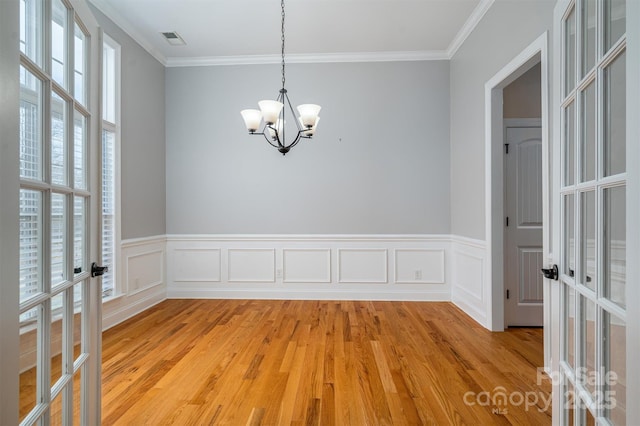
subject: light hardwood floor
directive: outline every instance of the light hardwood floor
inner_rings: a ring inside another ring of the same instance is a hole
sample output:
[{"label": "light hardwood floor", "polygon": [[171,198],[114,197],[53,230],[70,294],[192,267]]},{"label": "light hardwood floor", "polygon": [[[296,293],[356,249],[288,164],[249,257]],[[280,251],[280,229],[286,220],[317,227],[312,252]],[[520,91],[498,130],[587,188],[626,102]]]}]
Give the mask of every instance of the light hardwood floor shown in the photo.
[{"label": "light hardwood floor", "polygon": [[539,425],[550,423],[551,407],[544,407],[551,391],[548,380],[539,381],[538,367],[542,365],[542,329],[512,329],[503,333],[492,333],[484,329],[451,303],[394,302],[208,300],[168,300],[105,332],[103,339],[103,424],[108,425],[281,425],[337,425],[500,424]]}]

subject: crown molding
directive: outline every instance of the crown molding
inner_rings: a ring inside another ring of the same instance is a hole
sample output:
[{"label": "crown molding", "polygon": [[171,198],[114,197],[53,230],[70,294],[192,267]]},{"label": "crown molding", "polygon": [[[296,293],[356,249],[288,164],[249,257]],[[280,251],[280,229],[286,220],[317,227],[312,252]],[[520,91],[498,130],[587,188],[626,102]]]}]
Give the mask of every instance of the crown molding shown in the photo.
[{"label": "crown molding", "polygon": [[136,29],[135,25],[132,24],[118,12],[105,0],[87,0],[92,4],[101,12],[106,16],[146,51],[163,65],[167,66],[167,59],[162,52],[157,49],[143,36]]},{"label": "crown molding", "polygon": [[452,58],[481,20],[493,4],[495,0],[481,0],[460,30],[458,32],[450,44],[446,52],[449,60]]},{"label": "crown molding", "polygon": [[[458,32],[446,50],[420,51],[357,52],[341,53],[299,54],[287,54],[287,63],[333,63],[366,62],[424,61],[435,60],[450,60],[475,28],[496,0],[480,0],[480,2]],[[279,54],[269,55],[220,56],[210,57],[166,57],[135,29],[137,28],[112,7],[107,0],[87,0],[111,20],[153,57],[166,67],[220,66],[229,65],[251,65],[280,63],[281,59]]]},{"label": "crown molding", "polygon": [[[287,63],[336,63],[359,62],[385,62],[408,61],[447,60],[450,59],[445,51],[399,51],[395,52],[360,52],[338,53],[306,54],[286,54]],[[183,58],[175,57],[167,58],[166,67],[175,67],[209,66],[240,65],[276,64],[281,62],[281,55],[276,55],[219,56],[213,57],[187,57]]]}]

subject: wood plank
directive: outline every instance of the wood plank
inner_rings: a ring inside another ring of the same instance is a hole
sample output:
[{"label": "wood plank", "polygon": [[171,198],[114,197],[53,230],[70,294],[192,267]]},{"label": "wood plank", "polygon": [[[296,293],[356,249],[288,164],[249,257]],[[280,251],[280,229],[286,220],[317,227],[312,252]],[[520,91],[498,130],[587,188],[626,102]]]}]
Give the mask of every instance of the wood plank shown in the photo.
[{"label": "wood plank", "polygon": [[[550,393],[550,382],[537,383],[538,370],[543,364],[542,329],[512,329],[502,333],[493,333],[484,329],[450,303],[398,302],[213,300],[168,300],[103,333],[103,425],[154,424],[298,425],[430,424],[550,424],[551,408],[543,406]],[[483,392],[492,395],[502,388],[507,395],[538,395],[537,406],[480,404],[476,397]],[[21,374],[21,402],[35,401],[33,370]]]}]

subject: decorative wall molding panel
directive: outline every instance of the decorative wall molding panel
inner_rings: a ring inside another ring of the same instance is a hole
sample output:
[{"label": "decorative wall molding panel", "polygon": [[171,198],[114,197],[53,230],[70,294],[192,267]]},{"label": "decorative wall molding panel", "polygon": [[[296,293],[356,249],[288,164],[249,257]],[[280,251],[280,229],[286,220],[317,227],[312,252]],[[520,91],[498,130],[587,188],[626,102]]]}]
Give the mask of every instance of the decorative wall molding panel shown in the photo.
[{"label": "decorative wall molding panel", "polygon": [[119,269],[116,270],[116,295],[103,303],[103,329],[107,329],[137,314],[166,299],[166,237],[164,235],[146,238],[126,240],[121,242]]},{"label": "decorative wall molding panel", "polygon": [[488,328],[488,318],[490,317],[491,285],[486,279],[486,245],[484,241],[455,236],[452,236],[451,251],[452,274],[451,281],[451,301],[482,325]]},{"label": "decorative wall molding panel", "polygon": [[363,300],[451,301],[486,328],[490,312],[491,288],[486,283],[486,249],[484,241],[449,235],[170,235],[122,241],[120,269],[117,273],[119,294],[103,305],[103,328],[109,328],[168,298],[218,298]]},{"label": "decorative wall molding panel", "polygon": [[167,298],[255,298],[389,300],[450,300],[450,288],[447,279],[450,273],[446,259],[451,240],[449,235],[168,235],[167,240]]}]

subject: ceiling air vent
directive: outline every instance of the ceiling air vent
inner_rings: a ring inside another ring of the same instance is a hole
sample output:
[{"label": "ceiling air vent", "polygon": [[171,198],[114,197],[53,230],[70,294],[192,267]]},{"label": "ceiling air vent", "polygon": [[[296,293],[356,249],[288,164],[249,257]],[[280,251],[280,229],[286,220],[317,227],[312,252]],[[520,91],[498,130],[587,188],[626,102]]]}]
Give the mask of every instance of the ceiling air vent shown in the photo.
[{"label": "ceiling air vent", "polygon": [[161,32],[161,33],[169,44],[174,45],[186,45],[186,43],[185,42],[177,32],[173,31],[174,32]]}]

